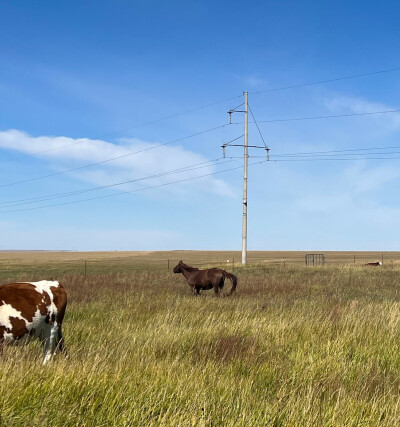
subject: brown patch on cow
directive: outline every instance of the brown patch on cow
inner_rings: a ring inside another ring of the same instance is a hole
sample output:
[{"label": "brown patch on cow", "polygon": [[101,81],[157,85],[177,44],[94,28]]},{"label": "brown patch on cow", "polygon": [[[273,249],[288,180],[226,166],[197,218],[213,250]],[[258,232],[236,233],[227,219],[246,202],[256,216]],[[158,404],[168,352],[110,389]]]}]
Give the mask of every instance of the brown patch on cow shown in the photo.
[{"label": "brown patch on cow", "polygon": [[50,306],[51,303],[51,299],[48,293],[44,291],[43,290],[42,296],[41,303],[39,306],[39,308],[41,315],[45,315],[47,312],[47,307]]},{"label": "brown patch on cow", "polygon": [[12,326],[12,328],[9,333],[13,333],[14,339],[18,339],[22,337],[24,335],[28,333],[28,329],[26,328],[26,324],[25,320],[18,318],[14,317],[10,317],[10,322]]},{"label": "brown patch on cow", "polygon": [[0,300],[6,304],[10,304],[15,309],[21,312],[21,314],[27,321],[32,322],[38,307],[42,311],[42,307],[46,305],[42,302],[43,294],[38,292],[37,291],[34,285],[27,283],[14,283],[0,286]]},{"label": "brown patch on cow", "polygon": [[67,304],[67,296],[66,292],[64,288],[60,283],[58,287],[50,287],[51,292],[52,290],[53,296],[53,301],[57,308],[57,318],[56,316],[57,323],[62,324]]}]

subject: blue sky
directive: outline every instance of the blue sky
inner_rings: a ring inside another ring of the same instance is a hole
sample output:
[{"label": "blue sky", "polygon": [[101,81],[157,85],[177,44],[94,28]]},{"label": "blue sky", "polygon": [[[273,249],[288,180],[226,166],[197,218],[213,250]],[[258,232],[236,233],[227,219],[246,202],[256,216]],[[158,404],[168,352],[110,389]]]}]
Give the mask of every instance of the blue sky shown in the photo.
[{"label": "blue sky", "polygon": [[[241,250],[242,190],[242,149],[229,147],[223,160],[220,145],[243,134],[243,114],[235,114],[229,127],[227,111],[243,102],[242,91],[249,91],[249,103],[271,153],[271,161],[249,167],[248,250],[397,250],[400,246],[400,113],[370,114],[365,113],[400,109],[400,70],[277,91],[269,90],[400,67],[398,18],[400,7],[397,2],[297,1],[169,1],[4,1],[0,5],[0,249],[141,250],[201,249]],[[290,162],[280,154],[338,151],[322,156],[293,157]],[[256,126],[249,124],[249,145],[263,145]],[[267,122],[282,119],[345,115],[337,118]],[[264,156],[264,150],[252,149],[249,156]],[[250,164],[265,159],[249,158]]]}]

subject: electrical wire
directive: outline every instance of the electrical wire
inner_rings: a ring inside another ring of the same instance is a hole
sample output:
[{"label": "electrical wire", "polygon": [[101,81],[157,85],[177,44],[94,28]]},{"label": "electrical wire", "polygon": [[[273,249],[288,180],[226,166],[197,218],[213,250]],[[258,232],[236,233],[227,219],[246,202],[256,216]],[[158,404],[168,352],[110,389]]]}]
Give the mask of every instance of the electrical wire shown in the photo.
[{"label": "electrical wire", "polygon": [[334,118],[347,117],[359,116],[374,115],[381,114],[396,113],[400,112],[400,109],[396,109],[394,110],[390,110],[370,112],[358,113],[352,113],[336,115],[318,116],[305,117],[295,118],[277,119],[269,120],[262,120],[258,122],[262,123],[282,122],[295,121],[311,120],[324,119]]},{"label": "electrical wire", "polygon": [[[227,124],[213,128],[204,131],[141,150],[101,161],[62,171],[38,177],[1,185],[0,188],[43,179],[79,170],[97,165],[102,164],[150,150],[206,133],[227,126]],[[256,94],[291,89],[342,80],[357,78],[400,70],[400,67],[389,69],[325,80],[296,85],[294,85],[254,92],[250,92],[250,94]],[[238,99],[241,95],[218,101],[179,113],[143,123],[95,138],[96,139],[116,134],[176,117],[234,99]],[[321,119],[379,114],[393,113],[400,112],[400,109],[392,110],[358,113],[323,116],[293,118],[266,120],[258,121],[261,123],[266,123],[292,121]],[[94,191],[102,187],[82,190],[61,195],[44,196],[36,198],[36,202],[66,196],[77,194],[89,191]],[[85,138],[71,144],[30,154],[35,156],[41,154],[66,148],[90,140]],[[325,160],[355,160],[353,159],[337,159],[331,158],[325,159],[321,158],[315,159],[275,159],[279,155],[274,155],[272,161],[302,161]],[[250,111],[265,146],[267,148],[263,137],[253,113],[250,107]],[[387,157],[364,158],[370,160],[376,160],[389,159]],[[372,155],[381,155],[396,154],[395,153],[369,153]],[[123,183],[117,183],[106,186],[102,188],[125,184]],[[314,156],[318,155],[322,155],[322,153],[314,153]],[[229,142],[232,142],[242,137],[239,137]],[[141,178],[144,179],[150,179],[151,177]],[[301,155],[297,153],[297,158]],[[341,154],[349,156],[351,154]],[[169,173],[179,173],[170,171]],[[290,154],[281,156],[290,156]],[[157,176],[163,176],[162,173]],[[3,204],[8,202],[1,202]],[[234,108],[239,108],[240,106]]]},{"label": "electrical wire", "polygon": [[[369,112],[359,113],[353,113],[333,115],[319,116],[300,117],[294,118],[271,119],[269,120],[258,120],[258,123],[268,123],[283,122],[298,121],[313,120],[324,119],[335,118],[348,117],[359,116],[376,115],[380,114],[399,113],[400,109],[395,109],[393,110],[389,110]],[[231,124],[242,124],[245,122],[234,122]],[[253,121],[248,123],[254,123]]]},{"label": "electrical wire", "polygon": [[[130,127],[107,133],[91,138],[90,140],[103,138],[114,135],[141,127],[178,117],[187,114],[225,102],[239,98],[244,95],[240,94],[235,96],[197,107],[178,113],[160,118],[144,122]],[[362,77],[396,71],[400,70],[400,67],[396,67],[389,69],[381,70],[372,72],[354,75],[319,81],[302,84],[283,86],[285,87],[274,88],[262,91],[249,92],[249,94],[257,94],[291,89],[319,84],[332,82],[349,79]],[[60,147],[56,147],[48,150],[44,150],[28,154],[35,156],[49,152],[58,151],[71,146],[82,143],[90,139],[82,138],[75,142]],[[243,105],[243,102],[242,104],[229,111],[233,111]],[[6,162],[3,159],[0,163]]]},{"label": "electrical wire", "polygon": [[[232,168],[197,176],[161,184],[156,185],[133,190],[116,193],[109,195],[105,195],[92,198],[82,199],[73,201],[54,204],[21,209],[14,210],[0,211],[0,214],[18,212],[35,210],[48,208],[49,207],[61,206],[65,205],[74,204],[95,200],[123,195],[156,188],[164,187],[170,185],[189,181],[201,178],[215,175],[228,172],[239,169],[243,169],[243,166],[239,166]],[[258,161],[248,165],[251,166],[265,163],[267,160],[262,161]]]},{"label": "electrical wire", "polygon": [[[73,143],[64,145],[64,146],[52,148],[53,149],[44,150],[32,153],[27,153],[23,155],[17,156],[17,158],[23,157],[27,155],[36,156],[50,152],[58,151],[67,148],[87,141],[91,141],[111,136],[152,124],[171,119],[203,109],[225,102],[236,99],[243,95],[238,95],[233,97],[232,97],[221,100],[208,104],[184,111],[180,113],[149,121],[127,128],[122,129],[117,131],[107,133],[97,136],[93,138],[81,138]],[[0,163],[7,162],[7,160],[1,160]]]},{"label": "electrical wire", "polygon": [[55,176],[60,175],[94,166],[110,162],[148,151],[162,147],[170,144],[188,139],[219,129],[223,128],[229,124],[225,124],[219,126],[202,131],[191,135],[169,141],[165,143],[160,144],[140,150],[111,158],[106,159],[102,161],[92,163],[62,171],[50,174],[37,177],[14,182],[0,185],[0,188],[8,187],[20,184],[39,180],[44,179]]},{"label": "electrical wire", "polygon": [[264,90],[261,91],[249,92],[249,94],[259,94],[271,92],[281,91],[285,90],[298,88],[327,83],[356,78],[369,76],[374,75],[391,72],[400,70],[400,67],[396,67],[394,68],[386,69],[382,70],[359,74],[330,79],[312,82],[302,84],[292,85],[281,87]]},{"label": "electrical wire", "polygon": [[292,153],[278,154],[274,154],[274,156],[288,156],[307,155],[322,154],[337,153],[352,152],[361,151],[382,150],[396,149],[400,148],[400,146],[383,146],[385,147],[381,147],[359,148],[354,149],[334,150],[324,151],[304,152]]},{"label": "electrical wire", "polygon": [[[391,157],[365,157],[353,158],[327,157],[329,158],[317,157],[318,158],[313,157],[305,158],[307,157],[297,158],[289,158],[279,159],[271,158],[269,162],[290,162],[313,161],[348,161],[371,160],[390,160],[399,159],[400,156],[395,156]],[[265,158],[265,156],[249,156],[249,158]],[[242,159],[242,157],[226,157],[231,159]],[[373,155],[375,154],[370,154]]]},{"label": "electrical wire", "polygon": [[[332,158],[336,156],[348,156],[350,161],[352,156],[354,160],[358,160],[355,156],[386,156],[374,158],[370,157],[363,157],[363,159],[397,159],[398,157],[392,155],[396,154],[400,154],[400,151],[381,151],[384,150],[395,150],[400,148],[399,144],[394,146],[391,146],[360,148],[337,150],[315,151],[274,154],[271,155],[271,161],[289,158],[309,158],[312,160],[318,160],[322,157]],[[251,158],[262,158],[265,156],[248,156]],[[225,158],[242,158],[240,157],[235,157],[229,156]]]},{"label": "electrical wire", "polygon": [[[235,96],[197,107],[175,114],[152,120],[126,128],[100,135],[90,139],[90,140],[103,138],[114,135],[141,127],[178,117],[187,114],[225,102],[239,98],[244,95],[240,94]],[[282,87],[265,90],[263,91],[249,92],[249,94],[256,94],[290,89],[325,83],[373,75],[400,70],[400,67],[397,67],[389,69],[381,70],[367,73],[324,80],[302,84],[294,85],[290,85]],[[58,147],[53,148],[48,150],[44,150],[28,154],[35,156],[54,151],[58,151],[71,146],[82,143],[88,140],[88,138],[81,138],[81,139],[73,143]],[[229,111],[233,111],[243,105],[243,102],[242,104]],[[0,163],[6,162],[3,159]]]},{"label": "electrical wire", "polygon": [[213,163],[223,164],[231,162],[235,160],[225,160],[221,157],[216,159],[195,164],[149,176],[106,185],[102,186],[86,188],[86,189],[79,190],[42,196],[31,198],[0,202],[0,205],[8,205],[6,206],[0,206],[0,208],[8,208],[28,204],[37,203],[58,198],[74,196],[75,195],[100,190],[147,180],[171,175],[201,169],[206,167],[210,167]]},{"label": "electrical wire", "polygon": [[[291,158],[298,157],[296,158],[305,157],[333,157],[338,155],[338,153],[327,153],[323,154],[316,153],[314,154],[309,154],[287,155],[273,155],[272,158]],[[358,153],[340,153],[341,156],[345,156],[349,157],[353,156],[370,155],[385,155],[400,154],[400,151],[395,151],[391,152],[380,152]]]},{"label": "electrical wire", "polygon": [[308,158],[286,159],[272,159],[269,161],[274,162],[287,162],[318,161],[347,161],[368,160],[389,160],[400,159],[400,156],[396,156],[394,157],[370,157],[350,158],[312,158],[306,159]]}]

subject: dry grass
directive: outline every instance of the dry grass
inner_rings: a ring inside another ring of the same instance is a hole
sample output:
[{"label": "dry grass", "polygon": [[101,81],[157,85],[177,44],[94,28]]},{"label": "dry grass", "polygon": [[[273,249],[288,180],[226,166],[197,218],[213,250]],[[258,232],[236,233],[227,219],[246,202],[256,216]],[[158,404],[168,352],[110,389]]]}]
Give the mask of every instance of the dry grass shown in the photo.
[{"label": "dry grass", "polygon": [[[64,328],[69,357],[57,356],[47,368],[40,365],[40,345],[32,344],[23,348],[7,348],[0,366],[0,425],[11,426],[161,426],[246,426],[261,425],[304,426],[397,425],[400,415],[399,400],[400,382],[400,270],[395,266],[376,268],[337,266],[309,269],[297,266],[276,266],[256,265],[233,270],[239,277],[238,293],[231,298],[216,298],[211,290],[196,298],[192,295],[183,277],[162,269],[144,268],[128,272],[117,270],[96,274],[93,270],[86,279],[81,275],[52,271],[64,284],[70,297]],[[27,273],[9,269],[7,279],[26,279]]]}]

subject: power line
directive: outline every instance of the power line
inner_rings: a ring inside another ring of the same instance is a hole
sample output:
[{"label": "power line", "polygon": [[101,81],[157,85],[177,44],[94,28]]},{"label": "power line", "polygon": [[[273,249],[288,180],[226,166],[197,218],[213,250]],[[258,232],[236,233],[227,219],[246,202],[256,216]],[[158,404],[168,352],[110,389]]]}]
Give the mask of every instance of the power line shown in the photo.
[{"label": "power line", "polygon": [[265,120],[259,121],[260,123],[281,122],[293,121],[310,120],[324,119],[333,118],[348,117],[357,116],[374,115],[381,114],[396,113],[400,112],[400,109],[396,109],[394,110],[390,110],[370,112],[358,113],[352,113],[336,115],[318,116],[305,117],[295,118],[277,119],[271,120]]},{"label": "power line", "polygon": [[[103,138],[152,124],[178,117],[187,114],[225,102],[239,98],[243,95],[238,95],[220,100],[184,111],[179,113],[148,121],[126,128],[100,135],[93,138],[82,138],[73,143],[63,146],[28,154],[34,156],[64,149],[84,142],[90,140]],[[372,72],[354,75],[319,81],[302,84],[283,86],[285,87],[274,88],[262,91],[250,92],[250,94],[257,94],[285,90],[331,82],[368,76],[400,70],[400,67],[397,67],[389,69],[381,70]],[[234,108],[238,108],[244,104],[242,104]],[[0,163],[6,162],[3,159]]]},{"label": "power line", "polygon": [[[292,158],[276,159],[274,158],[270,159],[270,162],[287,162],[318,161],[347,161],[370,160],[390,160],[399,159],[400,156],[394,156],[392,157],[368,157],[350,158],[330,157],[326,158],[320,157],[312,157]],[[249,156],[249,158],[264,158],[264,156]],[[241,159],[241,157],[228,157],[231,159]],[[371,154],[374,155],[376,154]]]},{"label": "power line", "polygon": [[[315,153],[316,154],[312,154],[284,155],[275,155],[270,157],[275,158],[281,158],[310,157],[325,157],[323,156],[330,157],[336,156],[339,154],[337,153],[327,153],[323,154]],[[351,157],[351,156],[372,155],[385,155],[400,154],[400,151],[396,151],[392,152],[381,152],[359,153],[340,153],[340,155],[345,156]]]},{"label": "power line", "polygon": [[[56,147],[48,150],[44,150],[28,154],[35,156],[54,151],[58,151],[84,142],[90,140],[103,138],[152,124],[178,117],[187,114],[225,102],[236,99],[241,97],[243,95],[238,95],[232,97],[217,101],[187,110],[182,112],[156,119],[144,122],[130,127],[107,133],[91,138],[82,138],[76,142],[59,147]],[[296,85],[290,85],[282,87],[270,89],[262,91],[250,92],[250,94],[256,94],[291,89],[313,85],[361,77],[396,71],[400,70],[400,67],[396,67],[389,69],[381,70],[367,73],[348,76],[331,79]],[[243,105],[243,103],[234,108],[236,109]],[[0,163],[6,162],[3,159]]]},{"label": "power line", "polygon": [[[161,118],[149,121],[116,131],[107,133],[91,138],[82,138],[73,143],[58,147],[33,153],[28,153],[17,157],[22,157],[26,155],[36,156],[50,152],[57,151],[85,142],[94,140],[114,135],[141,127],[167,120],[206,108],[241,97],[243,95],[238,95],[233,97],[223,99],[175,114]],[[292,85],[255,92],[250,92],[250,94],[256,94],[289,89],[325,83],[348,79],[357,78],[400,70],[400,67],[396,67],[389,69],[381,70],[367,73],[348,76],[331,79],[296,85]],[[400,111],[400,110],[390,110],[392,111],[387,111],[367,113],[362,113],[338,115],[311,117],[284,119],[266,120],[259,122],[267,123],[283,121],[308,120],[339,117],[346,117],[359,115],[391,113]],[[238,108],[244,104],[242,104],[234,108]],[[6,162],[6,160],[2,160],[0,163]],[[18,183],[12,183],[11,185],[15,185]],[[53,176],[52,174],[45,177]],[[27,181],[21,181],[18,184],[23,182]]]},{"label": "power line", "polygon": [[386,69],[372,72],[353,75],[324,80],[323,80],[301,84],[293,85],[269,89],[261,91],[251,92],[248,94],[258,94],[285,90],[303,87],[338,81],[374,75],[391,72],[400,70],[400,67],[396,67],[394,68]]},{"label": "power line", "polygon": [[318,161],[347,161],[368,160],[389,160],[400,159],[400,156],[396,156],[394,157],[371,157],[349,158],[305,158],[283,159],[272,159],[269,161],[274,162],[287,162]]},{"label": "power line", "polygon": [[39,180],[79,170],[98,165],[103,164],[134,155],[144,152],[159,148],[170,144],[184,140],[210,132],[228,126],[228,124],[225,124],[196,133],[191,135],[169,141],[165,143],[160,144],[140,150],[134,152],[130,152],[116,157],[106,159],[102,161],[96,162],[78,167],[65,170],[46,175],[14,182],[6,184],[0,185],[0,188],[12,186],[20,184]]},{"label": "power line", "polygon": [[[49,207],[61,206],[70,204],[74,204],[89,201],[112,197],[133,193],[150,189],[158,188],[170,185],[189,181],[201,178],[219,174],[228,172],[243,168],[240,166],[215,172],[188,178],[161,184],[156,185],[134,190],[121,192],[109,195],[105,195],[92,198],[82,199],[73,201],[54,204],[16,210],[0,211],[0,213],[8,213],[26,211],[48,208]],[[250,166],[266,163],[266,160],[263,161],[258,161],[250,164]]]},{"label": "power line", "polygon": [[[279,122],[300,121],[311,120],[326,119],[333,118],[350,117],[357,116],[376,115],[380,114],[399,113],[400,109],[396,109],[392,110],[389,110],[369,112],[359,113],[353,113],[333,115],[310,116],[293,118],[272,119],[268,120],[258,120],[258,123],[270,123]],[[241,124],[244,122],[235,122],[231,124]]]},{"label": "power line", "polygon": [[239,95],[232,97],[217,101],[216,101],[212,103],[190,109],[183,112],[164,117],[162,118],[149,121],[118,131],[112,133],[105,136],[113,135],[114,134],[123,132],[152,124],[157,123],[161,121],[167,120],[197,111],[206,108],[217,105],[221,103],[233,100],[241,97],[243,95]]},{"label": "power line", "polygon": [[320,151],[308,152],[287,153],[281,154],[274,154],[274,156],[290,156],[307,155],[322,154],[337,153],[352,152],[361,151],[382,150],[396,149],[400,148],[400,146],[383,146],[385,147],[381,147],[359,148],[350,149],[338,150]]},{"label": "power line", "polygon": [[1,208],[8,208],[28,204],[37,203],[58,198],[74,196],[75,195],[100,190],[133,183],[179,173],[187,172],[211,166],[214,163],[225,164],[234,161],[233,159],[220,162],[218,162],[224,158],[218,158],[213,160],[212,160],[164,172],[140,178],[96,187],[92,187],[80,190],[73,191],[42,196],[31,198],[0,202],[0,205],[8,205],[0,207]]},{"label": "power line", "polygon": [[[400,149],[399,145],[394,146],[390,146],[362,148],[358,148],[338,150],[314,151],[287,153],[280,153],[271,155],[271,161],[281,161],[279,158],[287,159],[285,158],[309,158],[312,160],[319,160],[319,158],[324,157],[332,158],[335,156],[345,156],[349,157],[362,156],[385,156],[387,157],[372,158],[368,158],[364,157],[363,159],[397,159],[397,156],[389,157],[395,154],[400,154],[400,151],[389,151],[383,152],[374,150],[391,150]],[[262,158],[265,156],[248,156],[251,158]],[[230,156],[226,158],[241,159],[241,157],[236,157]],[[352,160],[358,160],[357,158]]]},{"label": "power line", "polygon": [[[87,141],[91,141],[122,133],[131,130],[141,127],[156,123],[178,117],[187,114],[219,104],[225,102],[236,99],[243,95],[238,95],[233,97],[232,97],[221,100],[208,104],[184,111],[180,113],[149,121],[127,128],[122,129],[117,131],[107,133],[91,138],[81,138],[73,143],[64,145],[64,146],[52,148],[53,149],[44,150],[32,153],[28,153],[16,157],[19,158],[28,155],[36,156],[38,155],[61,150]],[[0,163],[7,162],[6,160],[1,160]]]}]

